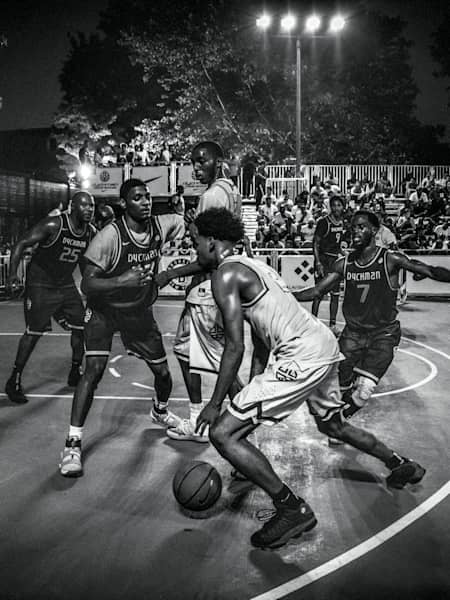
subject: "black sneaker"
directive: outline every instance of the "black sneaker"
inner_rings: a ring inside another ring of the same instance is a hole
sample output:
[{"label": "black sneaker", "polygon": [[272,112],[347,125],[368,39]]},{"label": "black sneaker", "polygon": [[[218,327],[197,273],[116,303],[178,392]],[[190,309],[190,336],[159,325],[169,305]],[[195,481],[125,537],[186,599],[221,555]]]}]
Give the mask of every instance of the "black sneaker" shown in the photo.
[{"label": "black sneaker", "polygon": [[5,387],[5,392],[11,402],[18,404],[24,404],[28,402],[28,400],[23,391],[20,380],[18,382],[15,375],[12,375],[8,380]]},{"label": "black sneaker", "polygon": [[419,483],[425,475],[426,471],[421,465],[408,459],[404,459],[403,463],[391,470],[391,474],[386,479],[387,486],[397,489],[402,489],[407,483],[414,484]]},{"label": "black sneaker", "polygon": [[81,369],[80,365],[76,364],[73,363],[68,377],[67,384],[70,387],[76,387],[82,375]]},{"label": "black sneaker", "polygon": [[252,535],[250,540],[253,545],[259,548],[278,548],[287,543],[289,539],[300,537],[303,533],[312,529],[316,526],[317,521],[311,507],[306,503],[301,503],[297,508],[291,508],[283,506],[278,506],[273,517],[265,523],[263,527]]}]

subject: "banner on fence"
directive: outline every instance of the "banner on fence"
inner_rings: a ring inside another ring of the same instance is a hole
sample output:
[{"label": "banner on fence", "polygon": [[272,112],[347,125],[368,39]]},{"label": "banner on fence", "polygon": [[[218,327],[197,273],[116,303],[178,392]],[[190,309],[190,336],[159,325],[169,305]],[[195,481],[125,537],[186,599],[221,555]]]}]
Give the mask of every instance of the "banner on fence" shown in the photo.
[{"label": "banner on fence", "polygon": [[187,196],[199,196],[206,190],[206,185],[202,184],[193,177],[193,169],[191,165],[182,165],[178,167],[178,180],[177,184],[184,186],[184,194]]},{"label": "banner on fence", "polygon": [[[162,271],[169,269],[173,269],[191,263],[194,259],[190,254],[182,255],[162,256],[159,265],[159,270]],[[183,297],[187,288],[191,281],[191,277],[183,277],[181,278],[177,278],[173,280],[165,287],[161,290],[161,295],[174,296],[179,296]]]},{"label": "banner on fence", "polygon": [[314,257],[311,255],[303,255],[280,256],[280,267],[279,271],[281,276],[291,290],[296,290],[314,285]]},{"label": "banner on fence", "polygon": [[118,199],[120,189],[123,179],[123,171],[121,167],[112,167],[108,168],[96,168],[89,179],[89,186],[88,191],[92,193],[95,197],[102,196],[116,196]]},{"label": "banner on fence", "polygon": [[169,167],[164,165],[158,166],[151,166],[133,167],[132,176],[143,181],[147,184],[152,196],[165,196],[169,195]]}]

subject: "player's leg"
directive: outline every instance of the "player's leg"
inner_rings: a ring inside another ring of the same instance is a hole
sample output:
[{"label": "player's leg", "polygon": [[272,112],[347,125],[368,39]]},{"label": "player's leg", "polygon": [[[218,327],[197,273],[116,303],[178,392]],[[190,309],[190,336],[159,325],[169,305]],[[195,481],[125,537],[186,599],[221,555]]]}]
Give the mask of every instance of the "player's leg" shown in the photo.
[{"label": "player's leg", "polygon": [[156,396],[153,400],[153,404],[150,413],[152,420],[166,427],[174,427],[180,422],[180,418],[167,409],[172,388],[172,378],[168,366],[167,359],[159,328],[154,318],[151,306],[137,311],[122,313],[118,316],[119,328],[123,343],[128,352],[145,361],[153,373]]},{"label": "player's leg", "polygon": [[339,331],[336,325],[336,321],[339,304],[339,291],[335,292],[336,291],[331,291],[330,296],[330,308],[329,327],[337,337],[339,335]]},{"label": "player's leg", "polygon": [[26,331],[20,339],[12,372],[5,386],[5,392],[11,401],[18,404],[23,404],[28,401],[23,391],[21,381],[23,371],[37,343],[42,335],[50,329],[50,319],[55,307],[59,304],[58,291],[36,286],[27,286],[24,298],[24,311],[26,327]]},{"label": "player's leg", "polygon": [[77,477],[83,475],[83,470],[81,458],[81,447],[85,422],[93,401],[95,390],[99,383],[105,370],[110,352],[114,330],[113,321],[105,314],[97,310],[93,311],[89,306],[86,310],[85,323],[85,331],[86,357],[85,368],[75,391],[72,406],[70,424],[59,467],[62,475],[68,477]]},{"label": "player's leg", "polygon": [[337,366],[332,366],[328,375],[312,392],[308,401],[310,409],[315,418],[318,427],[321,432],[330,437],[339,439],[363,452],[379,459],[392,471],[387,480],[388,484],[394,487],[402,487],[407,483],[416,483],[421,480],[426,471],[419,464],[401,456],[388,447],[371,433],[367,431],[352,425],[343,417],[344,407],[345,406],[340,394]]},{"label": "player's leg", "polygon": [[84,355],[84,307],[79,293],[75,286],[63,289],[64,301],[62,311],[64,317],[71,332],[72,363],[70,372],[68,377],[67,384],[72,387],[76,386],[81,376],[81,367]]}]

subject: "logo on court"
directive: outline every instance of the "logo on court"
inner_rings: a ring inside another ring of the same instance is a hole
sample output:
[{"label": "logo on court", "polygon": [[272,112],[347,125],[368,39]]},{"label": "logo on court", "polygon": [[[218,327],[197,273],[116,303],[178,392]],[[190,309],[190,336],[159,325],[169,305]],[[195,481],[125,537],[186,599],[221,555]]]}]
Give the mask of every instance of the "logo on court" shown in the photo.
[{"label": "logo on court", "polygon": [[101,182],[108,182],[110,178],[110,173],[109,175],[108,171],[102,171],[99,177]]},{"label": "logo on court", "polygon": [[88,323],[92,317],[92,310],[89,308],[87,308],[85,312],[84,321],[86,323]]}]

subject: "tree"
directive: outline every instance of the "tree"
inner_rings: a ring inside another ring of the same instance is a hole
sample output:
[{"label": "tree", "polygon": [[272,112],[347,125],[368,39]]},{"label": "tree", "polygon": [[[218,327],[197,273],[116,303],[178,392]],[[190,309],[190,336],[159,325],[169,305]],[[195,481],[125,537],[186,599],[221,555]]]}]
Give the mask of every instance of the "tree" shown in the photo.
[{"label": "tree", "polygon": [[[187,154],[194,141],[206,137],[220,140],[225,148],[264,156],[276,161],[295,153],[295,40],[275,38],[263,40],[253,27],[256,11],[233,0],[173,0],[169,4],[132,0],[126,4],[112,0],[98,27],[104,36],[72,39],[72,50],[61,75],[65,103],[57,121],[80,135],[104,136],[108,132],[139,133],[157,143],[168,141],[179,156]],[[429,157],[437,153],[440,130],[422,126],[413,115],[417,90],[408,61],[410,44],[403,38],[404,22],[368,11],[341,37],[340,50],[333,40],[303,40],[303,88],[302,137],[305,162],[406,162],[422,159],[425,138]]]},{"label": "tree", "polygon": [[[431,52],[434,59],[438,62],[440,66],[439,70],[434,74],[438,77],[450,77],[450,54],[449,50],[450,32],[450,8],[447,7],[447,10],[440,25],[432,35],[432,39]],[[446,88],[450,93],[450,85]],[[449,98],[449,107],[450,105],[450,96]]]}]

